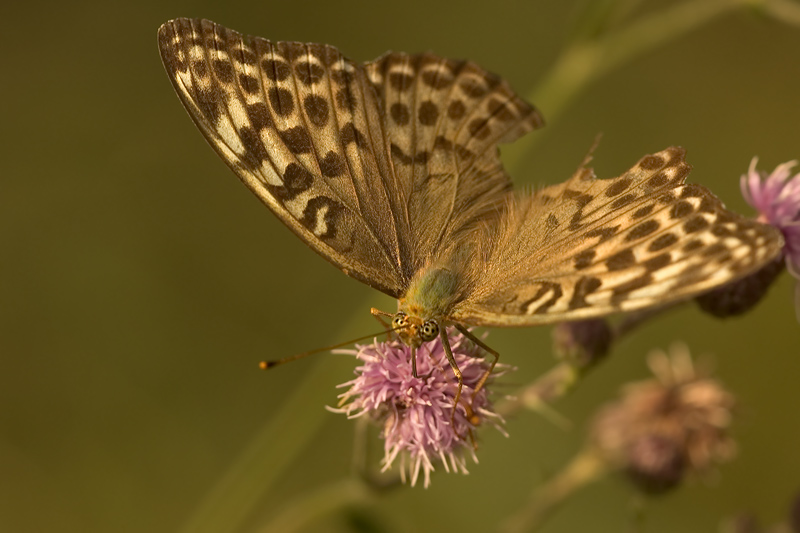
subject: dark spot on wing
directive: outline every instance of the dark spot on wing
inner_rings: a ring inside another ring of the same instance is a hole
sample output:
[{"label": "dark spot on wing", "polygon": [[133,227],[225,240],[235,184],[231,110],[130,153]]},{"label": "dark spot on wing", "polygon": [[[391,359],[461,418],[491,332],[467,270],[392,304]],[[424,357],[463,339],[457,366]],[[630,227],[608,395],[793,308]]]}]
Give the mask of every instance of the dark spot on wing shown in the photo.
[{"label": "dark spot on wing", "polygon": [[631,177],[628,177],[619,179],[612,184],[607,188],[605,192],[606,196],[611,197],[617,196],[629,188],[633,181]]},{"label": "dark spot on wing", "polygon": [[651,214],[655,207],[654,203],[643,207],[634,212],[632,216],[635,219],[643,218]]},{"label": "dark spot on wing", "polygon": [[249,94],[255,94],[261,91],[261,85],[258,78],[241,73],[238,78],[243,91]]},{"label": "dark spot on wing", "polygon": [[294,109],[294,102],[292,94],[289,90],[279,87],[271,87],[268,92],[268,97],[273,110],[277,115],[285,117],[291,115]]},{"label": "dark spot on wing", "polygon": [[329,104],[324,98],[318,95],[312,94],[305,97],[303,104],[307,115],[312,124],[318,127],[322,127],[327,123],[329,116]]},{"label": "dark spot on wing", "polygon": [[569,303],[569,309],[577,309],[587,307],[586,296],[597,290],[602,284],[601,280],[595,277],[581,277],[576,284],[574,290],[573,295]]},{"label": "dark spot on wing", "polygon": [[296,76],[304,85],[309,86],[316,84],[324,77],[325,71],[323,67],[315,63],[307,62],[299,62],[295,67],[295,72]]},{"label": "dark spot on wing", "polygon": [[397,102],[390,107],[390,114],[393,120],[396,124],[400,126],[404,126],[408,124],[410,120],[410,114],[407,105]]},{"label": "dark spot on wing", "polygon": [[231,83],[234,78],[234,73],[232,65],[228,62],[223,60],[214,60],[213,64],[215,73],[220,80],[224,83]]},{"label": "dark spot on wing", "polygon": [[447,113],[449,118],[453,120],[459,120],[465,115],[466,111],[466,106],[461,100],[455,100],[449,105]]},{"label": "dark spot on wing", "polygon": [[345,165],[341,157],[336,153],[332,151],[329,151],[324,158],[319,161],[320,169],[323,175],[327,177],[334,177],[339,176],[344,173]]},{"label": "dark spot on wing", "polygon": [[273,81],[284,81],[291,73],[291,69],[288,64],[282,61],[269,59],[262,61],[261,66],[267,78]]},{"label": "dark spot on wing", "polygon": [[639,164],[640,167],[645,170],[654,170],[659,169],[665,166],[665,160],[659,156],[655,155],[648,155],[641,160]]},{"label": "dark spot on wing", "polygon": [[637,197],[636,193],[628,193],[618,198],[612,202],[611,207],[614,209],[618,209],[623,207],[629,204],[634,201]]},{"label": "dark spot on wing", "polygon": [[301,126],[298,126],[279,132],[281,138],[291,152],[295,154],[310,153],[312,150],[312,144],[308,132]]},{"label": "dark spot on wing", "polygon": [[626,249],[613,255],[606,260],[606,265],[609,271],[616,271],[630,268],[636,264],[636,260],[632,250]]},{"label": "dark spot on wing", "polygon": [[676,243],[679,239],[675,234],[671,233],[667,233],[658,237],[652,242],[648,248],[649,252],[656,252],[664,249]]},{"label": "dark spot on wing", "polygon": [[649,271],[653,271],[658,270],[667,266],[671,263],[671,255],[668,251],[651,258],[643,262],[644,267]]},{"label": "dark spot on wing", "polygon": [[694,208],[690,202],[682,200],[673,205],[670,211],[670,215],[672,219],[679,219],[684,218],[693,212]]},{"label": "dark spot on wing", "polygon": [[683,225],[683,230],[687,233],[693,233],[704,229],[709,226],[709,223],[703,216],[697,215],[692,218],[686,221]]},{"label": "dark spot on wing", "polygon": [[633,241],[645,237],[658,230],[660,226],[659,222],[655,220],[647,220],[634,227],[630,231],[626,237],[625,241]]},{"label": "dark spot on wing", "polygon": [[435,125],[438,118],[438,108],[433,102],[429,101],[421,102],[418,112],[418,119],[421,124],[428,126]]},{"label": "dark spot on wing", "polygon": [[574,256],[574,265],[575,269],[579,270],[587,267],[591,265],[596,254],[596,249],[589,249],[579,253]]}]

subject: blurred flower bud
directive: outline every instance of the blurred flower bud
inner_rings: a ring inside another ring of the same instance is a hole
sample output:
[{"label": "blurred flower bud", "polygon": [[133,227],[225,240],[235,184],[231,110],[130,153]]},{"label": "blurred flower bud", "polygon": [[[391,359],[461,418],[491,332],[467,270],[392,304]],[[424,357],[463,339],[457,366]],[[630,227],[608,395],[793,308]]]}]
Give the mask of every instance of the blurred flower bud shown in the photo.
[{"label": "blurred flower bud", "polygon": [[695,298],[696,302],[703,311],[719,318],[725,318],[742,314],[748,311],[758,303],[766,294],[769,288],[777,277],[784,269],[785,261],[783,257],[779,257],[752,274],[736,281],[722,286]]},{"label": "blurred flower bud", "polygon": [[683,346],[675,346],[669,356],[663,352],[654,352],[649,358],[649,364],[656,378],[628,385],[623,389],[620,399],[599,410],[592,424],[592,442],[601,454],[616,467],[627,474],[634,483],[646,492],[655,493],[664,491],[677,485],[689,474],[706,472],[717,463],[731,458],[736,448],[728,433],[734,402],[733,397],[715,380],[696,372],[687,348]]},{"label": "blurred flower bud", "polygon": [[750,513],[743,513],[735,517],[726,521],[721,528],[721,533],[765,533],[765,531],[760,525],[756,517]]},{"label": "blurred flower bud", "polygon": [[791,503],[789,511],[788,523],[791,531],[794,533],[800,533],[800,492],[794,498]]},{"label": "blurred flower bud", "polygon": [[607,354],[612,340],[612,332],[607,322],[603,319],[591,319],[582,321],[558,323],[553,329],[553,339],[555,351],[559,356],[568,359],[581,368],[586,367],[597,362]]}]

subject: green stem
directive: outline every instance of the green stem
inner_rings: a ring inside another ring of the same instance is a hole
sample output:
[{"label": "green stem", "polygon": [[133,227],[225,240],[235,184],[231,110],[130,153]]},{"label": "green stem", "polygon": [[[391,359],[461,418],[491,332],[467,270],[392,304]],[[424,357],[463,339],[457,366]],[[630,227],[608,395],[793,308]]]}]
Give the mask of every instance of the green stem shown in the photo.
[{"label": "green stem", "polygon": [[[333,357],[322,357],[277,409],[272,417],[233,463],[226,474],[218,481],[180,530],[181,533],[218,533],[239,531],[256,506],[260,504],[275,482],[297,458],[325,421],[332,416],[319,401],[319,390],[331,389],[331,399],[335,396],[334,384],[331,380],[335,365]],[[271,372],[281,372],[275,369],[266,375],[265,379],[278,379]],[[341,330],[346,331],[354,329],[353,325],[347,324]],[[361,319],[353,317],[353,321]]]},{"label": "green stem", "polygon": [[368,501],[372,496],[370,491],[359,479],[349,478],[329,484],[317,489],[294,500],[272,521],[262,529],[262,533],[287,533],[301,530],[326,515],[348,505]]},{"label": "green stem", "polygon": [[525,387],[512,397],[497,403],[494,410],[501,416],[506,417],[516,412],[522,407],[548,415],[551,413],[546,406],[565,395],[572,389],[579,379],[580,375],[580,370],[570,363],[563,362],[556,365],[546,373]]},{"label": "green stem", "polygon": [[[494,410],[503,417],[507,417],[524,408],[540,413],[563,427],[570,424],[560,418],[549,406],[575,389],[585,375],[593,369],[609,355],[605,354],[600,357],[588,358],[574,357],[558,363],[534,381],[520,389],[513,397],[497,402]],[[656,317],[681,305],[691,302],[691,300],[668,305],[629,313],[611,328],[611,338],[609,350],[624,337]]]},{"label": "green stem", "polygon": [[[332,388],[331,377],[332,362],[329,358],[316,361],[316,366],[310,371],[269,421],[253,439],[196,509],[194,515],[189,518],[180,531],[184,533],[218,533],[239,531],[242,525],[273,484],[304,448],[304,444],[316,433],[329,413],[320,405],[317,392],[322,388]],[[264,379],[275,378],[272,374]]]},{"label": "green stem", "polygon": [[784,23],[795,26],[800,27],[800,3],[790,0],[765,0],[762,2],[754,0],[753,5],[756,6],[762,5],[766,14]]},{"label": "green stem", "polygon": [[559,473],[534,491],[528,505],[513,515],[500,527],[504,533],[521,533],[538,529],[559,505],[579,489],[603,476],[608,470],[607,464],[596,452],[587,448],[581,452]]},{"label": "green stem", "polygon": [[609,35],[601,44],[602,56],[593,70],[594,78],[632,60],[707,23],[725,13],[754,3],[753,0],[688,0],[680,4],[665,9],[660,12],[641,18],[626,29]]},{"label": "green stem", "polygon": [[[768,9],[781,10],[783,20],[792,20],[795,15],[792,4],[784,0],[687,0],[681,4],[667,8],[657,13],[643,17],[632,23],[626,28],[589,41],[576,42],[567,46],[535,89],[528,95],[528,99],[543,110],[546,120],[555,122],[563,111],[596,79],[613,69],[638,57],[707,23],[720,15],[746,5],[764,4]],[[515,174],[522,159],[539,139],[541,135],[529,135],[504,150],[504,163],[510,174]]]}]

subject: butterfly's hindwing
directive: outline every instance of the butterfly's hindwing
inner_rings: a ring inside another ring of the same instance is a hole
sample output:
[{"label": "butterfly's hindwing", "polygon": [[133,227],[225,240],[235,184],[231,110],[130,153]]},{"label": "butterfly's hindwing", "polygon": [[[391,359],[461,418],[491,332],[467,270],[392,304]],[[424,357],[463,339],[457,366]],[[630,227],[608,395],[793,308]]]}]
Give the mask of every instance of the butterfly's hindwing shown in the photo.
[{"label": "butterfly's hindwing", "polygon": [[778,230],[731,213],[706,187],[683,183],[689,171],[682,149],[672,148],[644,158],[628,172],[612,180],[596,180],[585,169],[565,183],[544,189],[531,196],[518,198],[510,207],[485,258],[485,268],[473,293],[458,306],[453,316],[466,323],[485,325],[533,325],[572,319],[580,319],[654,306],[695,295],[752,272],[780,253],[782,239]]}]

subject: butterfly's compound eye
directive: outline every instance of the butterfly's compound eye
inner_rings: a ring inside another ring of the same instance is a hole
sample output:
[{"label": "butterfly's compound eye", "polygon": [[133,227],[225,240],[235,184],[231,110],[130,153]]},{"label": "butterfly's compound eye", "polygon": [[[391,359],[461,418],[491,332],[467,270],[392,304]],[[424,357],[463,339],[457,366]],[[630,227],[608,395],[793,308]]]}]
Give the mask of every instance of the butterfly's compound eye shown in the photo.
[{"label": "butterfly's compound eye", "polygon": [[399,311],[392,319],[392,324],[393,328],[403,328],[408,326],[408,322],[407,315]]},{"label": "butterfly's compound eye", "polygon": [[419,330],[419,335],[422,340],[426,342],[434,340],[438,336],[439,332],[439,326],[437,322],[433,320],[428,320],[422,324]]}]

